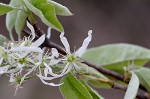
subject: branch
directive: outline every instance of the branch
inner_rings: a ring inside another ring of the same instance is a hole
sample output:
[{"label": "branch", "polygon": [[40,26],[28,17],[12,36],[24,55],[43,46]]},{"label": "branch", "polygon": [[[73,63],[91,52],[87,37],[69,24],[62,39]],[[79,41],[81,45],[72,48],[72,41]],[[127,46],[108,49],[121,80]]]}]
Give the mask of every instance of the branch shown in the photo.
[{"label": "branch", "polygon": [[[114,72],[104,68],[102,68],[98,66],[87,61],[82,59],[83,60],[82,64],[83,63],[89,66],[94,68],[98,71],[104,74],[112,77],[118,80],[124,81],[124,76],[118,74]],[[44,44],[43,42],[42,46],[52,48],[56,48],[60,54],[65,55],[66,55],[66,53],[64,49],[64,48],[57,44],[51,41],[47,38],[46,37]],[[36,39],[40,38],[38,37],[40,36],[45,33],[39,29],[41,28],[37,27],[37,26],[35,23],[33,26],[35,30],[35,31],[37,34],[35,38]],[[125,89],[127,88],[123,88],[125,87],[118,85],[120,86],[118,86],[114,84],[114,88],[117,89],[127,90]],[[144,97],[144,96],[137,95],[137,98],[142,99],[147,99],[145,98]],[[24,29],[24,30],[22,31],[28,35],[30,35],[30,32]],[[145,89],[146,88],[140,85],[140,89],[141,89],[147,92],[147,90]]]},{"label": "branch", "polygon": [[[83,60],[82,64],[83,63],[87,65],[94,68],[100,72],[107,75],[115,78],[119,80],[123,81],[124,77],[112,71],[108,70],[104,68],[102,68],[89,62],[82,59]],[[55,43],[51,41],[47,38],[46,37],[45,41],[42,46],[52,48],[56,48],[60,54],[65,55],[66,55],[66,51],[65,53],[64,48]],[[26,30],[24,30],[22,31],[28,35],[30,35],[30,32]],[[36,39],[37,39],[40,37],[36,35]],[[39,33],[42,34],[44,33]]]},{"label": "branch", "polygon": [[[89,66],[94,68],[98,71],[104,74],[112,77],[118,80],[123,81],[124,81],[124,77],[123,76],[116,73],[107,69],[103,68],[100,67],[87,61],[82,59],[83,61],[81,62]],[[52,48],[56,48],[60,54],[65,55],[66,55],[66,51],[65,53],[64,48],[57,44],[51,41],[47,38],[46,37],[45,41],[42,46]],[[36,35],[35,39],[38,39],[40,35],[41,36],[43,34],[44,34],[40,29],[40,28],[36,26],[36,24],[33,25],[33,26],[35,30],[35,32],[39,35]],[[28,35],[30,35],[30,32],[24,29],[23,32],[27,34]],[[145,89],[146,88],[141,85],[140,86],[140,87],[140,88],[145,91],[148,91]]]},{"label": "branch", "polygon": [[[105,83],[109,85],[114,89],[118,89],[124,91],[128,90],[127,89],[127,86],[122,85],[118,83],[115,81],[106,80],[99,78],[94,77],[87,75],[83,75],[85,74],[77,73],[80,75],[84,77],[88,78],[92,80],[99,81]],[[141,95],[137,94],[136,98],[141,99],[149,99],[147,94],[147,96],[145,95]]]}]

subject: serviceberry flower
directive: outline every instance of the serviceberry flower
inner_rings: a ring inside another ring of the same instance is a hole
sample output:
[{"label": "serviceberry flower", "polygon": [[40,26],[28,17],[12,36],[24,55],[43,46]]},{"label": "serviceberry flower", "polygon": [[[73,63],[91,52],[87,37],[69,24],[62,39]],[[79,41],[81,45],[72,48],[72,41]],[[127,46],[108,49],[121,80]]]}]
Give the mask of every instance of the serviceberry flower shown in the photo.
[{"label": "serviceberry flower", "polygon": [[[51,55],[47,54],[50,53],[50,52],[46,52],[48,53],[44,55],[43,58],[39,57],[39,61],[41,61],[44,67],[43,71],[44,71],[42,74],[42,70],[39,66],[39,74],[37,75],[40,79],[45,85],[55,86],[59,86],[62,84],[55,84],[50,82],[46,82],[52,80],[56,78],[62,77],[62,75],[56,74],[54,73],[51,67],[52,66],[58,64],[61,60],[57,58],[59,58],[59,54],[56,48],[52,48],[51,50]],[[49,27],[47,32],[47,36],[46,37],[50,39],[51,35],[51,28]],[[45,48],[42,49],[45,50]]]},{"label": "serviceberry flower", "polygon": [[27,77],[27,76],[31,74],[36,75],[32,73],[35,72],[33,71],[38,72],[36,68],[38,68],[40,62],[39,58],[44,56],[39,56],[42,55],[43,55],[44,51],[40,48],[40,46],[45,40],[45,34],[43,34],[40,38],[35,41],[33,41],[35,37],[35,33],[34,29],[31,24],[27,22],[27,25],[28,27],[31,31],[31,35],[28,37],[24,37],[24,39],[22,41],[10,42],[3,47],[1,45],[0,50],[1,50],[0,65],[0,75],[6,73],[8,75],[10,75],[10,82],[18,84],[16,86],[16,91],[18,90],[24,81]]},{"label": "serviceberry flower", "polygon": [[[44,60],[43,61],[44,70],[43,74],[40,67],[39,68],[39,74],[37,75],[44,84],[52,86],[59,86],[63,83],[59,84],[55,84],[51,82],[47,82],[53,79],[61,77],[65,75],[73,69],[77,70],[81,68],[78,65],[77,67],[76,60],[77,62],[77,57],[81,57],[84,53],[86,50],[88,45],[92,38],[92,33],[91,29],[88,33],[88,37],[84,40],[82,45],[75,53],[71,53],[70,48],[70,46],[68,42],[66,37],[64,37],[64,33],[61,33],[60,38],[60,39],[63,44],[65,48],[65,51],[67,55],[66,56],[62,56],[58,53],[57,49],[53,48],[52,49],[51,51],[52,55],[50,56],[45,56]],[[57,64],[61,64],[62,67],[62,64],[65,65],[62,69],[59,74],[54,73],[51,67],[51,66],[55,65],[59,65]],[[51,36],[50,28],[48,30],[48,35],[50,35],[46,37],[49,37]],[[47,59],[51,59],[49,63],[46,62]]]},{"label": "serviceberry flower", "polygon": [[[56,84],[50,81],[56,78],[62,77],[72,70],[76,70],[80,69],[80,65],[79,67],[76,63],[78,59],[78,57],[81,57],[86,50],[88,45],[92,38],[92,31],[91,29],[88,33],[88,37],[84,40],[82,45],[76,52],[72,53],[71,53],[69,44],[66,37],[65,38],[64,33],[61,33],[60,35],[60,39],[63,44],[65,48],[66,55],[64,56],[58,53],[58,52],[56,48],[51,48],[50,52],[48,49],[46,52],[46,48],[42,48],[40,47],[45,40],[45,36],[46,37],[50,39],[51,35],[51,29],[49,26],[47,33],[47,35],[43,34],[40,38],[35,41],[33,41],[35,37],[35,31],[32,25],[28,22],[27,21],[27,25],[31,32],[31,35],[28,37],[23,37],[25,38],[21,41],[15,42],[9,42],[6,46],[2,47],[1,45],[0,49],[1,53],[2,54],[0,58],[0,75],[5,74],[5,73],[11,76],[9,81],[16,84],[16,93],[18,89],[21,88],[24,81],[33,77],[33,76],[37,76],[44,84],[52,86],[59,86],[63,84]],[[53,68],[57,65],[58,65],[59,71],[54,71]]]},{"label": "serviceberry flower", "polygon": [[52,66],[57,64],[61,61],[59,59],[55,59],[59,57],[59,55],[58,51],[54,48],[52,48],[51,51],[52,55],[50,56],[46,54],[44,56],[42,59],[42,63],[43,65],[41,66],[44,66],[44,70],[43,68],[44,73],[42,73],[42,71],[40,67],[39,68],[39,74],[37,75],[44,84],[52,86],[59,86],[62,84],[55,84],[50,82],[50,83],[46,81],[48,81],[52,80],[56,78],[63,77],[61,75],[57,74],[54,73],[51,67]]},{"label": "serviceberry flower", "polygon": [[70,46],[68,42],[66,36],[65,38],[64,33],[61,33],[60,38],[61,41],[65,48],[65,51],[67,55],[63,57],[62,62],[64,62],[65,65],[66,63],[66,65],[62,71],[61,75],[64,75],[71,71],[72,69],[77,70],[81,68],[76,64],[77,58],[82,56],[86,50],[88,45],[89,45],[90,42],[92,38],[92,30],[89,30],[88,35],[88,37],[84,40],[82,45],[76,52],[72,53],[71,54],[70,47]]}]

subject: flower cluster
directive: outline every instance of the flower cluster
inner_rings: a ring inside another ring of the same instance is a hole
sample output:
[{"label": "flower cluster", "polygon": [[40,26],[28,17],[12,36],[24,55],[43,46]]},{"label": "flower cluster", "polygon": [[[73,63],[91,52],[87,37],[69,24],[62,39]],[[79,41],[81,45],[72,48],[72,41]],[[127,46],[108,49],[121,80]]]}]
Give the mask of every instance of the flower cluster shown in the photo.
[{"label": "flower cluster", "polygon": [[[18,84],[16,85],[16,89],[20,88],[24,81],[33,77],[34,76],[35,76],[39,77],[42,82],[47,85],[54,86],[59,86],[62,84],[55,84],[51,82],[49,82],[50,80],[61,77],[65,75],[72,70],[78,71],[77,70],[81,69],[81,67],[76,64],[76,61],[78,61],[78,57],[83,56],[81,55],[85,52],[88,45],[92,38],[92,31],[90,30],[88,34],[88,37],[84,40],[82,45],[76,52],[72,53],[71,53],[69,44],[66,37],[64,37],[64,33],[61,33],[60,38],[60,39],[63,44],[65,48],[66,55],[60,55],[57,50],[56,48],[51,48],[50,52],[48,49],[48,51],[41,47],[42,44],[45,40],[46,35],[44,34],[38,39],[35,41],[33,41],[35,37],[35,31],[31,24],[27,23],[27,25],[31,31],[31,35],[28,37],[24,37],[24,39],[22,41],[18,42],[11,42],[0,47],[1,52],[0,62],[0,75],[5,74],[9,75],[10,77],[10,82]],[[50,38],[51,34],[50,29],[49,27],[47,37]],[[58,70],[53,70],[56,69]]]}]

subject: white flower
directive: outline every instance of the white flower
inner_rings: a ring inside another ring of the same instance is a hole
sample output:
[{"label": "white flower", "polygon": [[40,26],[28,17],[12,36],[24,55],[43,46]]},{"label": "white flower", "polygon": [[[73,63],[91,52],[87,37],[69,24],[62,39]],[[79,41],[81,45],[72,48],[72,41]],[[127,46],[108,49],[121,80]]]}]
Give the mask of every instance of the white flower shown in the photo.
[{"label": "white flower", "polygon": [[76,62],[76,58],[79,57],[81,57],[84,53],[86,51],[87,47],[88,46],[90,41],[91,41],[92,37],[92,31],[91,29],[88,33],[88,37],[84,40],[82,45],[75,53],[71,54],[70,47],[70,46],[68,42],[66,37],[64,37],[64,33],[61,33],[60,37],[61,41],[63,44],[65,48],[66,54],[67,54],[65,58],[62,60],[67,61],[66,65],[63,70],[61,74],[61,75],[65,75],[66,74],[74,68],[76,70],[80,69],[80,67],[76,65],[78,64],[74,63]]},{"label": "white flower", "polygon": [[[39,66],[38,73],[38,75],[37,75],[44,84],[52,86],[59,86],[62,84],[55,84],[50,82],[50,83],[46,81],[54,80],[53,79],[61,77],[61,75],[57,74],[54,73],[51,67],[53,65],[55,65],[61,61],[62,60],[57,59],[55,59],[59,57],[59,53],[58,53],[57,49],[53,48],[51,50],[51,52],[50,52],[49,51],[45,54],[42,53],[37,56],[38,62],[36,63],[35,64]],[[47,31],[47,35],[46,37],[50,39],[51,35],[51,28],[49,27]],[[44,51],[45,51],[45,48],[41,49]],[[50,54],[48,53],[52,53]]]},{"label": "white flower", "polygon": [[[6,53],[6,57],[4,62],[5,62],[4,66],[1,66],[0,69],[0,75],[5,73],[10,74],[10,82],[16,82],[17,77],[22,76],[20,81],[20,82],[17,83],[16,89],[18,89],[21,85],[27,76],[31,74],[39,65],[39,59],[36,58],[42,54],[43,56],[44,51],[39,47],[45,40],[45,34],[40,37],[40,38],[33,42],[33,41],[35,37],[35,32],[33,26],[29,23],[27,21],[27,25],[31,31],[31,35],[29,37],[25,37],[23,41],[17,42],[13,42],[9,43],[6,47],[8,48],[4,48]],[[0,64],[2,64],[3,60],[3,58],[0,59]],[[23,75],[22,75],[22,71],[25,70],[23,73],[25,74]]]},{"label": "white flower", "polygon": [[30,25],[27,21],[27,25],[31,31],[31,34],[32,38],[28,37],[26,37],[24,41],[21,41],[23,42],[17,45],[13,44],[11,44],[11,47],[9,51],[8,49],[8,62],[15,67],[17,67],[13,69],[8,71],[8,73],[12,73],[20,71],[25,65],[26,61],[30,61],[31,59],[30,60],[29,56],[32,56],[35,52],[36,54],[43,53],[42,49],[39,46],[43,43],[45,39],[45,35],[42,35],[39,39],[32,43],[32,41],[35,37],[35,32],[32,26],[33,25]]},{"label": "white flower", "polygon": [[[37,75],[44,84],[52,86],[59,86],[62,84],[57,84],[46,82],[52,80],[56,78],[62,77],[62,75],[57,74],[53,73],[53,71],[51,67],[53,65],[55,65],[61,61],[62,60],[54,59],[59,57],[59,55],[58,51],[54,48],[53,47],[51,51],[52,55],[50,56],[46,55],[41,59],[43,60],[39,60],[43,62],[42,63],[44,66],[44,74],[43,76],[40,66],[39,69],[39,74]],[[48,61],[50,62],[47,62]]]},{"label": "white flower", "polygon": [[[74,53],[72,54],[70,50],[70,46],[68,42],[66,37],[64,37],[64,33],[61,33],[60,37],[61,41],[63,44],[65,48],[65,50],[67,54],[64,58],[63,56],[63,59],[61,59],[59,58],[59,54],[57,50],[58,49],[52,48],[51,52],[52,54],[52,55],[48,57],[45,57],[45,59],[43,62],[43,57],[41,61],[42,61],[43,65],[45,66],[44,71],[44,73],[42,73],[40,66],[39,69],[39,74],[37,75],[44,84],[52,86],[59,86],[62,84],[55,84],[50,82],[46,82],[52,80],[56,78],[62,77],[63,76],[73,69],[73,68],[77,70],[78,69],[80,68],[76,65],[76,63],[75,62],[77,57],[83,56],[82,55],[86,50],[88,45],[92,38],[92,31],[89,31],[88,36],[83,42],[82,46]],[[68,62],[63,64],[66,64],[64,68],[60,74],[57,74],[53,73],[53,71],[51,67],[53,65],[55,65],[59,63],[60,62],[65,62],[63,61]],[[51,33],[50,34],[50,29],[48,29],[49,35],[48,37],[50,37]],[[48,63],[45,61],[47,60],[51,61]]]},{"label": "white flower", "polygon": [[34,42],[33,41],[34,37],[35,39],[35,31],[32,25],[28,22],[27,21],[27,25],[30,30],[31,30],[31,34],[32,38],[31,39],[29,35],[29,37],[25,37],[25,40],[18,46],[12,46],[10,50],[11,51],[19,51],[34,52],[41,52],[42,53],[43,52],[39,46],[45,41],[45,34],[44,34],[38,39]]}]

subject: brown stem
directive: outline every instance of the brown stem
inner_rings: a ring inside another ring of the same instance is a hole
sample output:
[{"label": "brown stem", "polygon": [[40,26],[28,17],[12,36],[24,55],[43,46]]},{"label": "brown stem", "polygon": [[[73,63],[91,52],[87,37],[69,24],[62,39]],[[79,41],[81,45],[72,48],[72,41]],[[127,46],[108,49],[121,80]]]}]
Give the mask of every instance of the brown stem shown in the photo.
[{"label": "brown stem", "polygon": [[[124,79],[124,77],[112,71],[108,70],[104,68],[102,68],[89,62],[82,59],[83,60],[82,64],[83,63],[89,66],[94,68],[100,72],[104,74],[112,77],[119,80],[123,81]],[[42,46],[52,48],[56,48],[60,54],[65,55],[66,55],[66,51],[65,53],[64,48],[55,43],[51,41],[47,38],[46,37],[45,41]],[[44,34],[40,29],[40,28],[36,26],[36,24],[33,25],[33,26],[35,30],[38,35],[37,34],[35,39],[38,39],[40,35],[41,36],[43,34]],[[24,29],[23,32],[27,34],[28,36],[30,33],[30,32]],[[140,97],[138,94],[137,97],[139,97],[139,99],[146,99],[144,98],[140,98]],[[144,90],[147,91],[144,87],[140,88]],[[113,86],[116,88],[121,88],[118,86]]]},{"label": "brown stem", "polygon": [[[94,68],[98,71],[104,74],[112,77],[119,80],[124,81],[124,77],[123,76],[116,73],[107,69],[103,68],[100,67],[87,61],[82,59],[83,61],[81,62],[89,66]],[[64,48],[55,43],[51,41],[47,38],[46,37],[45,41],[42,46],[48,47],[51,48],[56,48],[60,54],[65,55],[66,55],[66,51],[65,53]],[[39,30],[37,31],[41,33],[37,33],[39,34],[45,34],[35,25],[34,24],[34,28]],[[27,34],[28,35],[30,35],[30,32],[24,29],[23,32]],[[146,87],[143,87],[141,84],[140,86],[140,90],[141,89],[145,91],[148,91],[144,88]],[[38,39],[40,37],[36,35],[35,39]]]},{"label": "brown stem", "polygon": [[[113,83],[113,87],[111,88],[118,89],[125,91],[127,90],[127,87],[119,84],[114,81]],[[149,99],[143,95],[137,94],[136,98],[139,99]]]}]

